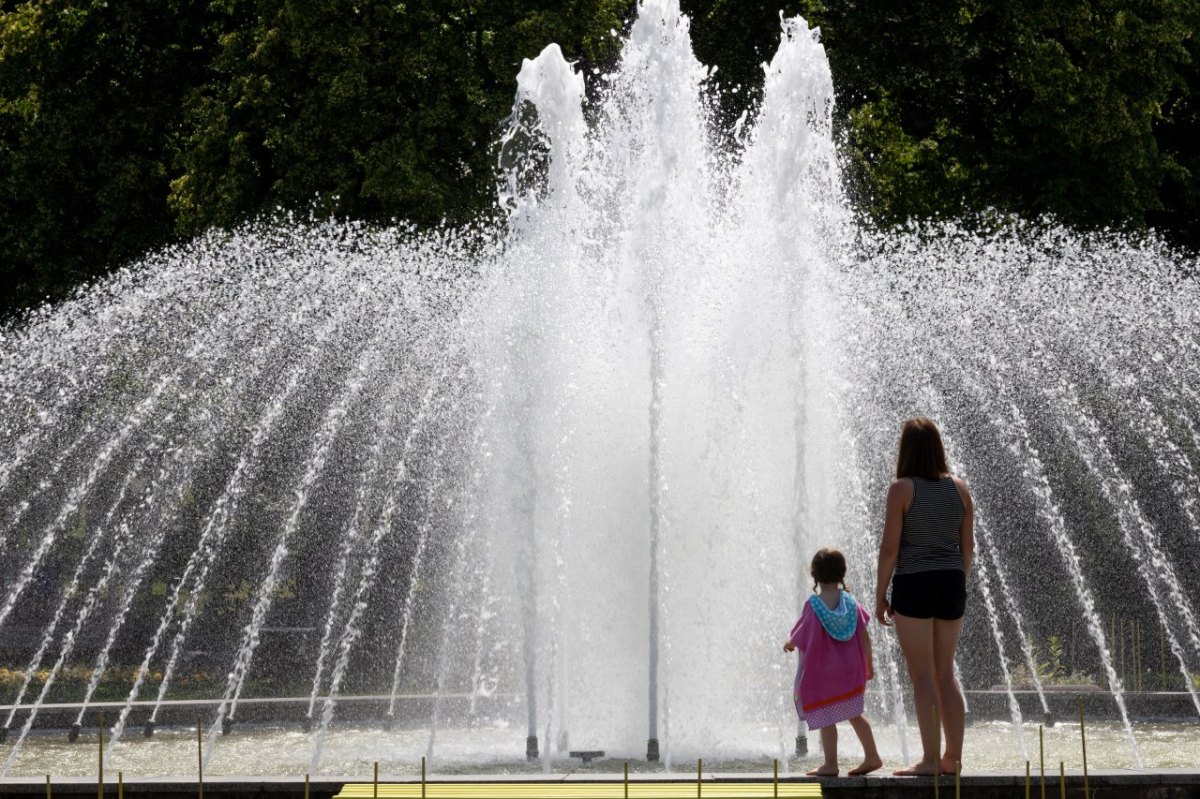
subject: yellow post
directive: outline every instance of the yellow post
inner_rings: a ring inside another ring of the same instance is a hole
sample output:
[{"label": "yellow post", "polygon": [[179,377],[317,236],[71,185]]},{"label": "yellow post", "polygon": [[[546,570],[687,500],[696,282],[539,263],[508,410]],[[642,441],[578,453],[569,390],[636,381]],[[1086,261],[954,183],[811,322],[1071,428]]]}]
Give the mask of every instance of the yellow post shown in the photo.
[{"label": "yellow post", "polygon": [[46,778],[46,799],[52,799],[51,775],[47,773]]},{"label": "yellow post", "polygon": [[961,762],[956,761],[955,768],[955,799],[960,799],[961,791]]},{"label": "yellow post", "polygon": [[1143,674],[1141,644],[1141,623],[1140,619],[1135,619],[1135,661],[1137,672],[1137,685],[1139,691],[1143,690]]},{"label": "yellow post", "polygon": [[1044,753],[1044,729],[1042,725],[1039,725],[1039,753],[1040,775],[1040,793],[1041,799],[1046,799],[1045,778]]},{"label": "yellow post", "polygon": [[373,791],[372,796],[378,798],[378,781],[379,766],[378,761],[375,761],[373,765]]},{"label": "yellow post", "polygon": [[98,753],[98,786],[97,791],[98,799],[103,799],[104,773],[103,750],[104,722],[104,714],[102,711],[99,718]]},{"label": "yellow post", "polygon": [[702,759],[698,758],[697,763],[697,799],[700,799],[701,795],[702,767]]},{"label": "yellow post", "polygon": [[198,798],[203,799],[203,752],[202,729],[202,721],[198,719],[197,724],[197,752],[198,774]]},{"label": "yellow post", "polygon": [[1025,772],[1025,799],[1031,799],[1031,791],[1030,768],[1030,761],[1026,759],[1025,764],[1026,767]]},{"label": "yellow post", "polygon": [[624,788],[624,799],[628,799],[629,793],[629,765],[628,761],[625,761],[624,766],[624,780],[623,784]]},{"label": "yellow post", "polygon": [[1160,690],[1164,691],[1168,690],[1166,674],[1165,641],[1165,627],[1160,623]]},{"label": "yellow post", "polygon": [[123,799],[123,772],[118,770],[118,799]]},{"label": "yellow post", "polygon": [[309,773],[305,773],[304,790],[304,799],[310,799],[310,777]]},{"label": "yellow post", "polygon": [[1060,799],[1066,799],[1065,767],[1065,763],[1060,760]]},{"label": "yellow post", "polygon": [[426,757],[422,755],[421,764],[421,797],[424,799],[426,795],[427,767]]},{"label": "yellow post", "polygon": [[1083,776],[1085,795],[1085,799],[1090,797],[1089,787],[1087,758],[1086,737],[1084,719],[1084,711],[1083,700],[1079,699],[1079,711],[1081,740],[1083,763]]},{"label": "yellow post", "polygon": [[779,761],[776,757],[773,762],[773,797],[778,797],[779,789]]}]

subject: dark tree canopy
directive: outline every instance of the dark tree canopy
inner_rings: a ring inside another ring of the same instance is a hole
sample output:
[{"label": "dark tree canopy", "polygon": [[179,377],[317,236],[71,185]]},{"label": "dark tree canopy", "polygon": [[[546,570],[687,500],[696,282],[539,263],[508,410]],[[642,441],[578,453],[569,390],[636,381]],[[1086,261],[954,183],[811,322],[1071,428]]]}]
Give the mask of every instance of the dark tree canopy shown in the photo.
[{"label": "dark tree canopy", "polygon": [[[58,295],[178,236],[284,209],[375,221],[460,222],[488,209],[493,200],[495,139],[510,109],[518,64],[552,41],[586,64],[610,62],[620,41],[611,36],[634,12],[631,0],[420,0],[400,3],[375,0],[30,0],[0,4],[0,308],[10,312]],[[1200,126],[1199,5],[1194,0],[933,2],[683,0],[700,60],[719,66],[718,97],[728,120],[757,102],[764,63],[778,45],[779,13],[802,14],[822,31],[833,69],[854,197],[863,213],[884,226],[916,217],[956,217],[990,209],[1032,217],[1049,216],[1082,228],[1154,226],[1184,246],[1200,247]]]}]

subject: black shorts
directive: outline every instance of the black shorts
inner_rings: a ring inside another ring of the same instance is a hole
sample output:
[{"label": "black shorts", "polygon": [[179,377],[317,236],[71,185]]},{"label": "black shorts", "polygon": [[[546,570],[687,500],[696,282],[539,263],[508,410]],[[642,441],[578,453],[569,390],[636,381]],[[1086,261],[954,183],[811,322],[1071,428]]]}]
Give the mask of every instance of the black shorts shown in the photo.
[{"label": "black shorts", "polygon": [[892,580],[891,605],[895,613],[912,618],[950,620],[960,619],[964,615],[966,603],[966,585],[964,572],[960,569],[948,569],[894,575]]}]

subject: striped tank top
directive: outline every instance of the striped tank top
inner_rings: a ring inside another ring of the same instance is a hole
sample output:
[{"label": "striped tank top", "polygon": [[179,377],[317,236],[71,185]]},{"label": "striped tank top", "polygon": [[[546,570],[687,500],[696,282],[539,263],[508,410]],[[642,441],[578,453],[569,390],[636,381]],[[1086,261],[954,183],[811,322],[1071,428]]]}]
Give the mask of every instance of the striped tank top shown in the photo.
[{"label": "striped tank top", "polygon": [[946,477],[935,482],[913,477],[914,495],[910,507],[904,515],[900,546],[895,568],[896,575],[938,570],[963,569],[960,529],[965,513],[965,506],[952,477]]}]

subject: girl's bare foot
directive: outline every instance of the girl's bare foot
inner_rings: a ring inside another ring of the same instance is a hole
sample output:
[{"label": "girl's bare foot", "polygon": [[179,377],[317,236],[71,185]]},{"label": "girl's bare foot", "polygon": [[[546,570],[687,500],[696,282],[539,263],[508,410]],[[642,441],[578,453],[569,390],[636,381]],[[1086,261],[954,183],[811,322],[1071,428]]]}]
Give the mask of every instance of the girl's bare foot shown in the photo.
[{"label": "girl's bare foot", "polygon": [[922,761],[911,766],[897,770],[893,772],[893,776],[933,776],[938,769],[938,765]]},{"label": "girl's bare foot", "polygon": [[961,764],[956,758],[949,756],[942,756],[940,763],[941,773],[944,775],[955,776],[956,770],[961,768]]},{"label": "girl's bare foot", "polygon": [[882,767],[883,761],[877,756],[872,758],[865,758],[863,762],[858,766],[849,771],[847,775],[854,776],[860,776],[868,774]]},{"label": "girl's bare foot", "polygon": [[839,768],[835,765],[822,764],[823,765],[815,769],[806,772],[806,776],[831,777],[836,777],[839,773]]}]

